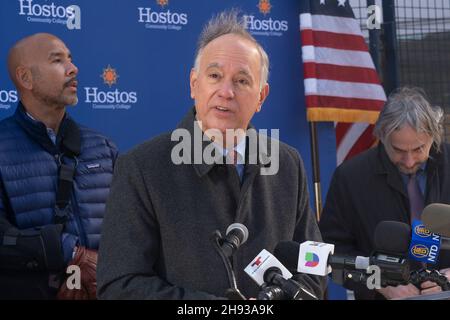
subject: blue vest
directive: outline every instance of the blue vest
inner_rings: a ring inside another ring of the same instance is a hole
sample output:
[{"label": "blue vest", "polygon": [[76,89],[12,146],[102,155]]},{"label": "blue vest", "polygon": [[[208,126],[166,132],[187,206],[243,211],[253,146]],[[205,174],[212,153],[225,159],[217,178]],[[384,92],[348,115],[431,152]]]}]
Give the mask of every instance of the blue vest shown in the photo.
[{"label": "blue vest", "polygon": [[[60,148],[51,142],[44,124],[30,119],[25,113],[24,107],[20,103],[14,115],[0,122],[0,217],[4,217],[12,224],[21,230],[54,223],[54,213],[58,174],[58,158],[61,154]],[[101,225],[105,210],[105,204],[108,196],[113,173],[114,162],[117,157],[117,149],[113,143],[103,136],[90,129],[80,126],[81,137],[81,152],[77,159],[78,163],[75,172],[71,201],[72,208],[62,238],[66,258],[76,242],[89,248],[97,249],[99,244]],[[69,116],[67,114],[61,124],[58,136],[60,135]],[[62,161],[66,163],[73,161],[72,159],[62,156]]]}]

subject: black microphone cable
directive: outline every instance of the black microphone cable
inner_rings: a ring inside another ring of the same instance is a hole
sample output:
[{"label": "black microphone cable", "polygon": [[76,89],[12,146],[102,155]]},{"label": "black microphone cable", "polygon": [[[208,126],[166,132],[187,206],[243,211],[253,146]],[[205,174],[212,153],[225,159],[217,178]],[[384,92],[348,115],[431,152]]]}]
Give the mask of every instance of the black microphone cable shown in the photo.
[{"label": "black microphone cable", "polygon": [[229,283],[230,289],[227,290],[226,295],[227,298],[237,300],[247,300],[242,294],[237,287],[237,283],[235,275],[232,268],[230,260],[226,256],[221,246],[222,234],[217,230],[212,234],[211,239],[215,249],[221,258],[226,270]]}]

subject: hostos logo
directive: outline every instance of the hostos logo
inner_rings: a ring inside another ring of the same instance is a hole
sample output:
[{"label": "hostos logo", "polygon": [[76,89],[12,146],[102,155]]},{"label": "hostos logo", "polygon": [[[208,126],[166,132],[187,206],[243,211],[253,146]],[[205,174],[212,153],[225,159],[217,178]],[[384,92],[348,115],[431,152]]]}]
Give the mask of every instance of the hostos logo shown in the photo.
[{"label": "hostos logo", "polygon": [[259,9],[261,13],[265,15],[269,13],[272,7],[270,3],[270,0],[260,0],[258,6]]},{"label": "hostos logo", "polygon": [[157,0],[157,2],[156,0],[157,4],[161,6],[162,7],[167,6],[169,4],[169,0]]},{"label": "hostos logo", "polygon": [[109,65],[108,66],[106,69],[103,69],[103,72],[101,76],[103,79],[105,84],[106,84],[110,87],[114,84],[116,84],[119,76],[114,68],[110,68],[112,67]]}]

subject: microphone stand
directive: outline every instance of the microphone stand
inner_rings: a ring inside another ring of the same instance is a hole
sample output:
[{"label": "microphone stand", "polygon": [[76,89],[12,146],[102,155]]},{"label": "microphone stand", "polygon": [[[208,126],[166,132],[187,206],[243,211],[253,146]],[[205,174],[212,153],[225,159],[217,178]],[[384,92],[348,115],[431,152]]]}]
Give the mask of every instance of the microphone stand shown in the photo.
[{"label": "microphone stand", "polygon": [[237,283],[235,275],[233,271],[231,263],[222,250],[220,241],[223,239],[220,231],[216,230],[213,234],[211,238],[215,249],[221,258],[226,270],[229,283],[230,287],[225,294],[228,299],[235,300],[247,300],[242,294],[237,287]]}]

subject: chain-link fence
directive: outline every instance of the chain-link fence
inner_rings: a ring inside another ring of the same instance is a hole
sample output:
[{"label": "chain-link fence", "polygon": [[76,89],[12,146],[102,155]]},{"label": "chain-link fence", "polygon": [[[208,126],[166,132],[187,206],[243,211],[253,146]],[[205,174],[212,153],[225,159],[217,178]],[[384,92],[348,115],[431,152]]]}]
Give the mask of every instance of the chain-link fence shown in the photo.
[{"label": "chain-link fence", "polygon": [[415,85],[424,88],[431,102],[442,107],[446,115],[446,139],[450,141],[450,35],[450,1],[446,0],[396,0],[396,19],[400,75],[400,85]]},{"label": "chain-link fence", "polygon": [[[450,142],[450,0],[383,0],[385,5],[394,1],[395,17],[395,28],[396,36],[394,50],[396,51],[395,62],[398,71],[396,80],[399,86],[417,86],[423,88],[432,104],[441,106],[444,110],[446,115],[446,140]],[[366,0],[350,0],[355,15],[361,22],[361,28],[368,43],[372,45],[372,53],[379,53],[378,69],[383,82],[387,82],[387,77],[391,76],[386,59],[386,53],[391,47],[387,47],[385,30],[388,23],[383,23],[380,30],[369,40],[369,32],[367,28],[367,5],[376,4],[381,8],[383,4],[381,0],[374,1]]]}]

